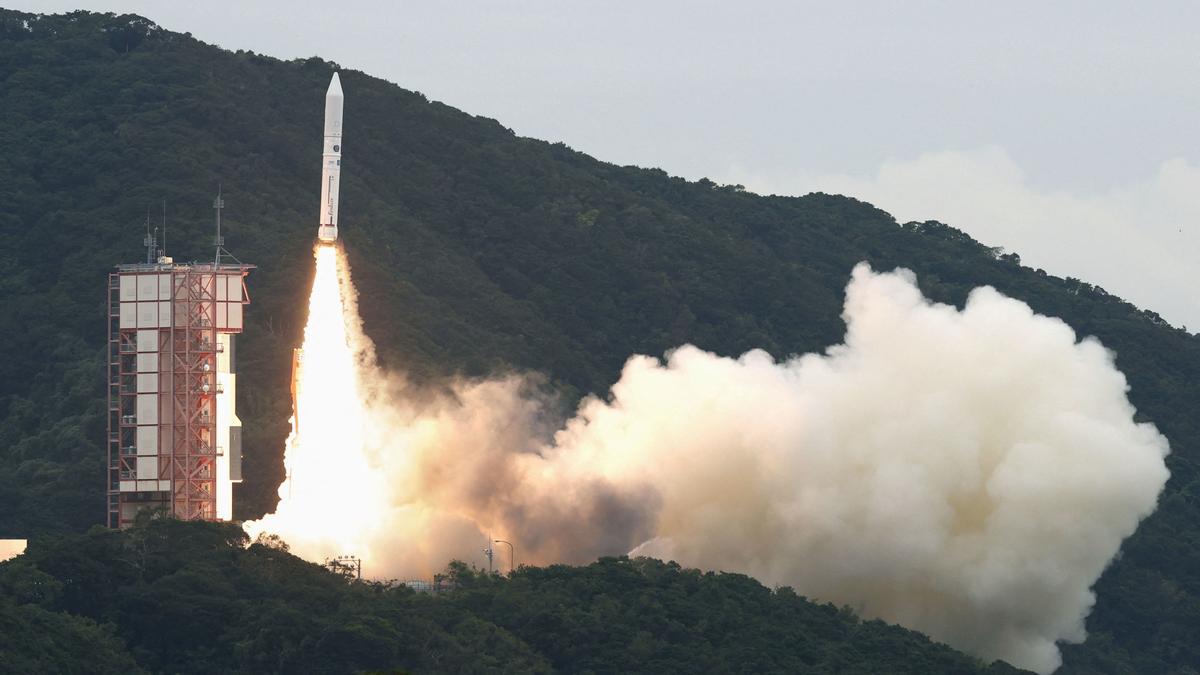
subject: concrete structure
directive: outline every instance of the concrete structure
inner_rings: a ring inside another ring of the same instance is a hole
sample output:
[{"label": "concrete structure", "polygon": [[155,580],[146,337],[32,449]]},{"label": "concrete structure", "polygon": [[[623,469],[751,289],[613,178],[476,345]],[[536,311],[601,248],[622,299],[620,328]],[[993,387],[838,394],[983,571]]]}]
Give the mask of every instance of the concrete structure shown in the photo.
[{"label": "concrete structure", "polygon": [[234,408],[236,389],[234,336],[243,330],[243,307],[249,300],[243,279],[254,266],[241,264],[209,263],[176,264],[168,257],[158,257],[158,262],[120,265],[109,277],[108,362],[108,439],[107,524],[113,528],[129,526],[142,508],[160,508],[180,519],[227,520],[232,517],[232,485],[241,481],[241,427]]}]

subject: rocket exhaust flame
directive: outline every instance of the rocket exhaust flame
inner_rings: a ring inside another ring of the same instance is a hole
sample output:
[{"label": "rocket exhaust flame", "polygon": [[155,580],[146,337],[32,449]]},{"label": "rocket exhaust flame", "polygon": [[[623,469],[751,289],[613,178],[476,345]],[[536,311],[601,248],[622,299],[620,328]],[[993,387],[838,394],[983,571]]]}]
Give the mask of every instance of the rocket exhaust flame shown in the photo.
[{"label": "rocket exhaust flame", "polygon": [[322,245],[315,247],[316,268],[303,344],[293,364],[294,426],[285,450],[286,479],[278,491],[281,499],[275,513],[247,526],[247,530],[286,533],[289,543],[313,560],[352,552],[368,560],[367,538],[353,523],[365,523],[380,494],[379,478],[370,469],[362,450],[365,419],[364,404],[360,392],[360,373],[348,334],[348,323],[356,314],[347,307],[348,279],[344,269],[344,255],[339,247]]}]

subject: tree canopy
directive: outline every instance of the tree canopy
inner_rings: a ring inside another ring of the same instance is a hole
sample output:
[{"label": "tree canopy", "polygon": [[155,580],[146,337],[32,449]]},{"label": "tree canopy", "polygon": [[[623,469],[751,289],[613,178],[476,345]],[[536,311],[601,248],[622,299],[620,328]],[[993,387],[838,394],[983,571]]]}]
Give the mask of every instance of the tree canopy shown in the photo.
[{"label": "tree canopy", "polygon": [[1018,673],[1001,662],[988,667],[918,633],[877,621],[861,622],[848,610],[810,602],[786,588],[772,590],[743,575],[707,573],[649,559],[606,558],[586,567],[520,568],[506,578],[452,562],[439,594],[417,592],[402,584],[356,581],[290,555],[278,542],[249,542],[237,525],[151,519],[128,531],[116,532],[97,527],[84,534],[49,535],[34,541],[26,555],[0,566],[0,652],[6,666],[25,672],[267,672],[312,673],[371,671],[450,672],[613,673],[778,672],[841,673]]}]

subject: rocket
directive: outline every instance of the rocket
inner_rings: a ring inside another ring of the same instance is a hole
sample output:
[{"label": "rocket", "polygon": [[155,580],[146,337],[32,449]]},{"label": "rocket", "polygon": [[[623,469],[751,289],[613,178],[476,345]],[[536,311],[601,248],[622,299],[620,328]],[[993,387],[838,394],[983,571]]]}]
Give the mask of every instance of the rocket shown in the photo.
[{"label": "rocket", "polygon": [[324,133],[324,146],[322,158],[322,181],[318,236],[319,241],[326,244],[336,242],[338,235],[338,211],[343,105],[343,95],[338,74],[335,71],[328,88],[325,100]]}]

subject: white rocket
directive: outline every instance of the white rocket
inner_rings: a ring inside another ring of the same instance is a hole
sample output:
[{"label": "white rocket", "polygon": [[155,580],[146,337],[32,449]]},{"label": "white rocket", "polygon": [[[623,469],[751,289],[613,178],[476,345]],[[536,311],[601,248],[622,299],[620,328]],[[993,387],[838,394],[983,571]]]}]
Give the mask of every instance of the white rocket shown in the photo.
[{"label": "white rocket", "polygon": [[322,181],[318,239],[324,243],[331,243],[336,241],[338,234],[338,211],[343,105],[343,95],[338,74],[335,72],[328,88],[325,101],[324,134],[324,145],[322,165]]}]

